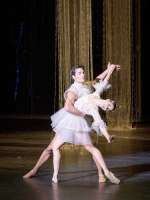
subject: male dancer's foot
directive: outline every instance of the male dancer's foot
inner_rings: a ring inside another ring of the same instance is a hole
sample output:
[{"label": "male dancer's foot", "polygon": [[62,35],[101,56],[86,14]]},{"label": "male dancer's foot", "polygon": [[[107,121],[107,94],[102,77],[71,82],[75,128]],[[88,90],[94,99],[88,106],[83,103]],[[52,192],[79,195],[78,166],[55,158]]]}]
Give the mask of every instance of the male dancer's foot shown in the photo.
[{"label": "male dancer's foot", "polygon": [[106,182],[106,179],[104,175],[103,174],[99,174],[99,183],[102,183]]},{"label": "male dancer's foot", "polygon": [[53,175],[52,180],[53,183],[58,183],[57,175]]},{"label": "male dancer's foot", "polygon": [[33,169],[31,170],[22,177],[24,178],[31,178],[35,176],[37,171]]}]

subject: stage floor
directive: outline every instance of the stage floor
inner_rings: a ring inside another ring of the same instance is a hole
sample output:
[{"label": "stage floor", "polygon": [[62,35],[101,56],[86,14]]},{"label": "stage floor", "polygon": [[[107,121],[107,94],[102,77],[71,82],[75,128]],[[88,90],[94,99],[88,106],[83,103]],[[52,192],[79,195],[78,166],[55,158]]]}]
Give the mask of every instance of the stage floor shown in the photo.
[{"label": "stage floor", "polygon": [[109,132],[116,135],[115,141],[111,144],[107,144],[104,138],[100,137],[94,142],[101,151],[110,170],[115,173],[115,175],[121,179],[120,185],[115,185],[108,182],[99,184],[96,167],[90,155],[81,146],[65,145],[61,150],[62,156],[59,177],[59,183],[57,184],[51,183],[52,171],[52,159],[49,160],[40,170],[36,177],[26,180],[22,179],[22,175],[28,171],[33,166],[41,152],[47,145],[52,137],[51,134],[46,131],[23,132],[6,132],[0,134],[0,155],[1,159],[0,164],[0,199],[3,200],[56,200],[122,200],[150,200],[150,130],[145,129],[138,131],[134,130],[132,133],[129,131],[123,132]]}]

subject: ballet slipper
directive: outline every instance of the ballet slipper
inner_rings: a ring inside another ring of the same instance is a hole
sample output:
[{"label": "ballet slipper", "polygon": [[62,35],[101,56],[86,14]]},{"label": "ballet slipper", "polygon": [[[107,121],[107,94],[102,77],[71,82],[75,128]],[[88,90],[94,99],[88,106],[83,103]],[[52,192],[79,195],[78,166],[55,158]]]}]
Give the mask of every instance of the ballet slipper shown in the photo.
[{"label": "ballet slipper", "polygon": [[53,176],[52,181],[54,183],[58,183],[58,180],[56,176]]},{"label": "ballet slipper", "polygon": [[99,183],[102,183],[106,182],[106,179],[104,175],[99,175]]},{"label": "ballet slipper", "polygon": [[115,176],[112,172],[109,171],[105,174],[106,176],[110,181],[111,183],[118,184],[120,183],[120,180],[116,177]]},{"label": "ballet slipper", "polygon": [[26,174],[22,177],[24,178],[31,178],[35,176],[36,172],[36,171],[32,169],[33,170],[31,170]]}]

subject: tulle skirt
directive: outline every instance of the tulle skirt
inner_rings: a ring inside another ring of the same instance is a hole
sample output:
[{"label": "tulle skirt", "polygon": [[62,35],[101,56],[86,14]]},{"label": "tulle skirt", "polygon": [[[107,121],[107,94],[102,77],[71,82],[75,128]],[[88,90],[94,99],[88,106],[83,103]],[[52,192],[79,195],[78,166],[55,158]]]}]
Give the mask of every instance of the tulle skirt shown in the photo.
[{"label": "tulle skirt", "polygon": [[92,144],[91,138],[90,135],[91,129],[88,124],[86,120],[82,117],[78,116],[66,111],[63,107],[62,109],[61,109],[51,116],[51,121],[52,121],[51,125],[53,129],[53,131],[61,137],[64,143],[65,142],[75,144],[79,144],[83,145],[88,144]]}]

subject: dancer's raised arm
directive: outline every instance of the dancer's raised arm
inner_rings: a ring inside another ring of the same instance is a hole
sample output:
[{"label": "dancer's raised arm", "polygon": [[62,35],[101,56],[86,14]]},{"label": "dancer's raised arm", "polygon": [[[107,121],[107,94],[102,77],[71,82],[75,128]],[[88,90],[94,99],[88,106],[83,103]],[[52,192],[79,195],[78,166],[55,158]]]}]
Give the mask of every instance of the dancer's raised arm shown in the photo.
[{"label": "dancer's raised arm", "polygon": [[110,78],[112,74],[116,69],[117,71],[120,70],[120,65],[116,65],[112,64],[109,66],[108,66],[107,70],[107,74],[103,80],[108,81],[109,81]]},{"label": "dancer's raised arm", "polygon": [[105,70],[100,74],[96,77],[96,79],[100,79],[103,80],[106,76],[108,73],[109,66],[111,66],[110,61],[107,66],[106,70]]},{"label": "dancer's raised arm", "polygon": [[109,62],[107,66],[107,69],[95,78],[98,79],[103,80],[107,80],[107,82],[110,78],[114,70],[115,72],[115,70],[118,71],[120,70],[120,65],[112,64]]},{"label": "dancer's raised arm", "polygon": [[120,65],[112,64],[109,62],[108,63],[107,68],[100,74],[96,77],[94,81],[93,80],[91,81],[86,81],[86,83],[90,85],[94,83],[96,79],[97,80],[107,80],[107,82],[110,78],[112,74],[115,70],[118,71],[120,70]]}]

